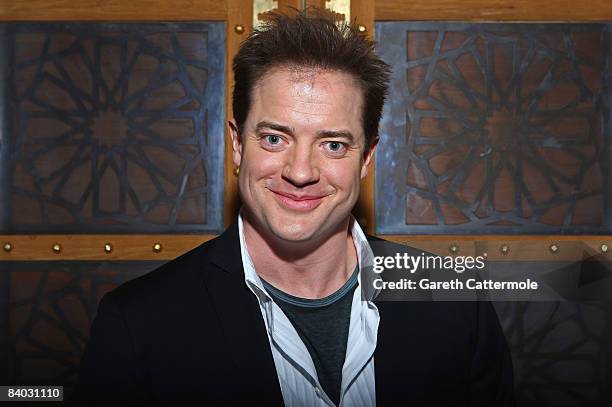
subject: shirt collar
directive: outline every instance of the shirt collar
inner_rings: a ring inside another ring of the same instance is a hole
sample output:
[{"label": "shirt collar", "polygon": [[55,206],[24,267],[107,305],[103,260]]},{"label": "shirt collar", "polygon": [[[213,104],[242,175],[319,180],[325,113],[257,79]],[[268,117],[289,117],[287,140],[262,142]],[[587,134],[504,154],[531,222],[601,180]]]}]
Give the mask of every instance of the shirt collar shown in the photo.
[{"label": "shirt collar", "polygon": [[[272,300],[270,296],[265,289],[261,280],[256,271],[254,264],[250,255],[244,234],[244,228],[242,216],[238,214],[238,224],[241,254],[246,283],[250,290],[257,296],[260,301],[266,302]],[[349,226],[351,232],[357,255],[359,267],[358,282],[361,287],[362,276],[368,276],[372,273],[365,272],[372,269],[373,261],[373,253],[365,234],[358,223],[351,214]],[[371,290],[361,290],[364,301],[370,301],[374,298],[376,293]],[[366,286],[372,286],[367,279]]]}]

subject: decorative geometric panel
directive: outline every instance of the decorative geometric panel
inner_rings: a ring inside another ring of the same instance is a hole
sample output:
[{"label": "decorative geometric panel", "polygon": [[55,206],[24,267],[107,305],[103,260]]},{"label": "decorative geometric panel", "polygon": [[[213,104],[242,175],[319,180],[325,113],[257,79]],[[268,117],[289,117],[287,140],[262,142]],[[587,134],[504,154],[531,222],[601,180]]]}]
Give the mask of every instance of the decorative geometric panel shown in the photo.
[{"label": "decorative geometric panel", "polygon": [[71,392],[76,380],[80,361],[99,302],[104,294],[122,283],[157,268],[161,262],[32,262],[0,263],[0,269],[3,276],[8,276],[8,364],[0,366],[3,371],[1,377],[5,377],[8,383],[15,384],[45,385],[54,384],[66,386],[66,394]]},{"label": "decorative geometric panel", "polygon": [[376,232],[384,234],[424,233],[612,233],[610,162],[610,112],[609,103],[612,51],[608,27],[603,24],[470,24],[385,22],[376,24],[376,33],[379,53],[393,68],[390,98],[385,108],[376,163]]},{"label": "decorative geometric panel", "polygon": [[117,24],[102,23],[28,24],[4,24],[3,67],[6,77],[6,103],[0,105],[5,113],[3,126],[9,135],[2,136],[8,145],[7,160],[2,163],[9,175],[5,178],[9,217],[4,233],[59,232],[218,232],[222,230],[225,32],[224,23]]},{"label": "decorative geometric panel", "polygon": [[561,407],[608,406],[612,398],[612,371],[609,366],[612,359],[612,302],[510,302],[508,303],[495,303],[496,309],[512,354],[514,372],[516,405],[523,407],[555,406]]}]

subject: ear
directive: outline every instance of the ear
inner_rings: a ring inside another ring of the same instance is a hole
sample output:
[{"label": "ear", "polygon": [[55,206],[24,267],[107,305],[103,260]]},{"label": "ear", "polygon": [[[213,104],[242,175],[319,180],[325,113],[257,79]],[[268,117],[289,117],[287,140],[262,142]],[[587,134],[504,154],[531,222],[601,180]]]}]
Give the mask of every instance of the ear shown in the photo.
[{"label": "ear", "polygon": [[232,148],[232,155],[233,163],[238,167],[240,167],[242,152],[242,143],[241,136],[238,130],[238,127],[236,123],[235,119],[231,119],[228,123],[230,131],[231,140]]},{"label": "ear", "polygon": [[372,162],[373,158],[379,140],[378,136],[370,145],[364,153],[364,158],[361,169],[360,178],[363,179],[367,176],[370,166]]}]

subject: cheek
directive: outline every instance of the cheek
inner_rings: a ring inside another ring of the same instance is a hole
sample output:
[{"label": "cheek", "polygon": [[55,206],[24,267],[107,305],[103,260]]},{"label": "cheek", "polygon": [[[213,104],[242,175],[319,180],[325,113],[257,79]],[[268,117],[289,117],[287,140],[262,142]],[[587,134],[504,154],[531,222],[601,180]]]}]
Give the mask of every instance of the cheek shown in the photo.
[{"label": "cheek", "polygon": [[249,182],[254,182],[262,178],[269,178],[281,172],[283,164],[282,154],[276,153],[271,153],[261,149],[262,148],[254,148],[246,148],[243,157],[243,166],[247,168]]},{"label": "cheek", "polygon": [[346,192],[349,193],[353,191],[358,192],[360,180],[360,167],[359,163],[352,163],[350,164],[339,162],[338,163],[334,163],[328,166],[327,171],[329,183]]}]

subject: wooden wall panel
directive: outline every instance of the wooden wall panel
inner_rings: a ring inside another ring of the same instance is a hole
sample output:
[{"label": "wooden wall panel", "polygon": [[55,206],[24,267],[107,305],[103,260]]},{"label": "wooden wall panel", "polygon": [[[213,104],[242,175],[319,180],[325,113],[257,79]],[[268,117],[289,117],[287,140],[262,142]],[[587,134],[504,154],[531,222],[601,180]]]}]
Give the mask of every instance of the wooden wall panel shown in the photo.
[{"label": "wooden wall panel", "polygon": [[607,122],[609,91],[606,87],[607,69],[605,60],[610,51],[606,39],[608,27],[604,24],[521,24],[513,23],[481,24],[433,22],[377,22],[376,31],[380,56],[393,67],[390,95],[381,124],[380,152],[384,153],[384,161],[379,161],[376,176],[377,232],[383,234],[554,234],[609,234],[612,230],[606,146],[612,133]]},{"label": "wooden wall panel", "polygon": [[420,0],[377,0],[370,3],[375,3],[375,20],[380,21],[408,21],[429,20],[452,21],[605,21],[612,20],[612,2],[608,0],[594,0],[579,2],[564,0],[433,0],[426,1]]},{"label": "wooden wall panel", "polygon": [[321,8],[325,8],[326,4],[326,0],[306,0],[305,2],[307,7],[314,7]]},{"label": "wooden wall panel", "polygon": [[227,15],[226,2],[218,0],[78,0],[29,0],[25,1],[13,0],[0,0],[0,21],[140,21],[170,21],[225,20]]},{"label": "wooden wall panel", "polygon": [[[361,185],[362,189],[354,213],[360,224],[365,228],[368,233],[375,234],[375,218],[374,195],[374,170],[375,166],[374,160],[370,166],[370,171],[366,178],[363,180]],[[374,1],[365,1],[353,0],[351,3],[350,15],[352,21],[359,25],[363,25],[366,29],[365,33],[370,39],[374,39]]]},{"label": "wooden wall panel", "polygon": [[[0,249],[0,261],[128,261],[143,260],[164,261],[171,260],[207,241],[214,238],[214,235],[0,235],[0,243],[4,246],[10,244],[10,250]],[[576,236],[564,235],[384,235],[385,239],[443,256],[450,255],[480,255],[484,252],[488,252],[488,260],[503,261],[559,261],[572,262],[584,260],[584,251],[601,254],[601,259],[612,261],[612,236],[584,235]],[[54,244],[60,244],[62,251],[55,253],[53,249]],[[113,245],[110,253],[104,252],[107,244]],[[159,244],[158,251],[155,250],[155,244]],[[557,245],[557,251],[550,248]]]},{"label": "wooden wall panel", "polygon": [[[7,335],[7,360],[0,365],[0,376],[3,384],[18,383],[22,385],[54,384],[64,386],[64,400],[70,400],[78,372],[79,362],[87,340],[90,327],[96,313],[97,306],[103,295],[120,284],[151,271],[160,266],[163,262],[15,262],[5,265],[1,278],[6,276],[9,288],[6,296],[1,298],[6,300],[6,327],[0,332]],[[57,406],[63,403],[50,403]]]},{"label": "wooden wall panel", "polygon": [[2,215],[8,217],[6,225],[0,226],[0,233],[218,233],[223,230],[223,167],[225,24],[221,22],[155,23],[78,23],[22,22],[2,24],[8,57],[0,61],[8,73],[0,109],[5,118],[7,158],[2,163],[3,171],[8,171],[6,195],[1,197],[9,206]]},{"label": "wooden wall panel", "polygon": [[0,235],[0,243],[4,246],[0,251],[0,261],[88,261],[149,260],[171,260],[215,237],[214,235],[171,235],[167,234],[159,235],[74,235],[55,235]]},{"label": "wooden wall panel", "polygon": [[364,25],[368,34],[369,38],[374,39],[374,31],[375,9],[375,1],[353,0],[351,2],[351,8],[350,12],[351,16],[351,21],[355,20],[354,21],[358,24]]},{"label": "wooden wall panel", "polygon": [[[245,40],[252,30],[253,12],[253,4],[251,0],[227,0],[227,7],[228,13],[227,17],[226,80],[226,122],[233,117],[232,102],[232,96],[234,84],[234,79],[232,67],[232,62],[241,42]],[[226,124],[225,155],[224,198],[224,212],[225,226],[229,226],[235,218],[240,205],[238,197],[237,180],[237,176],[236,169],[232,161],[232,155],[231,140],[228,126]]]},{"label": "wooden wall panel", "polygon": [[458,236],[446,235],[384,235],[385,239],[441,256],[485,256],[487,261],[516,262],[517,266],[524,262],[581,262],[597,254],[597,260],[608,262],[612,261],[612,239],[608,236],[586,235],[575,236],[565,235],[462,235]]}]

